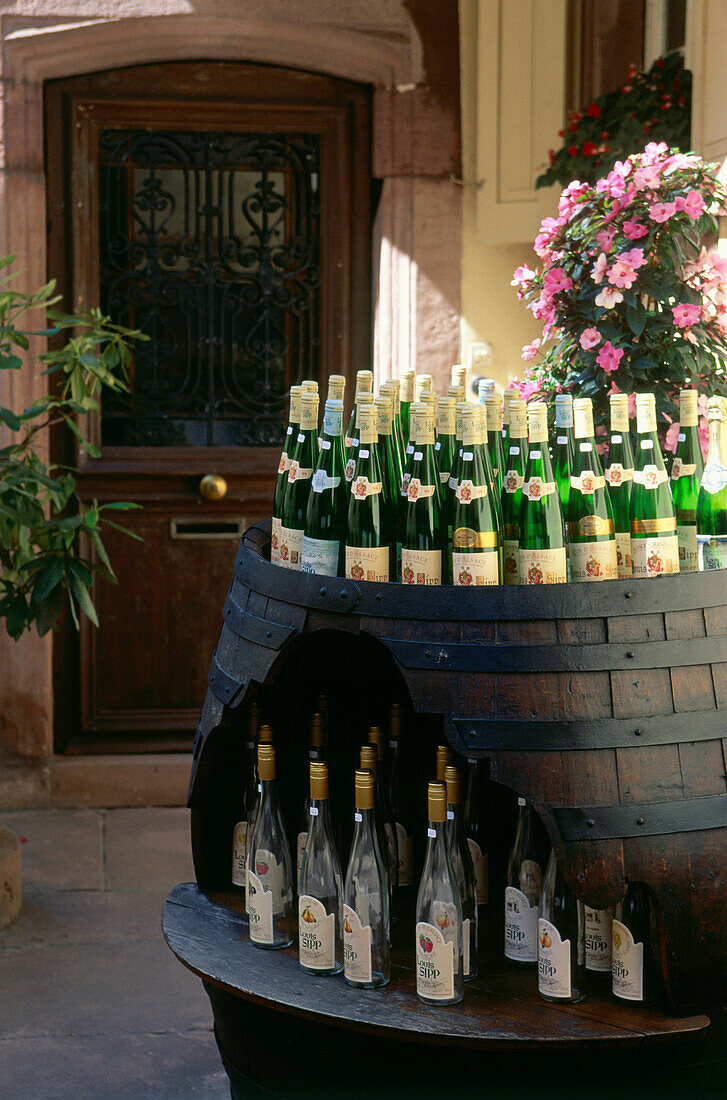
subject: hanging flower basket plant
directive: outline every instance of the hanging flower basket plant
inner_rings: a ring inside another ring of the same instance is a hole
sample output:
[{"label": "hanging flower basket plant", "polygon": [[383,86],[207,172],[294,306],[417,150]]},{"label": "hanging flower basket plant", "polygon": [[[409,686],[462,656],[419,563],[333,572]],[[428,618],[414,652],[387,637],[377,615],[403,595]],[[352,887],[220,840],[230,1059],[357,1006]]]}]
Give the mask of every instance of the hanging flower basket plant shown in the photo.
[{"label": "hanging flower basket plant", "polygon": [[675,52],[657,60],[648,72],[637,72],[635,66],[631,66],[626,84],[618,91],[604,95],[587,105],[579,112],[569,112],[566,128],[558,132],[565,142],[559,150],[549,150],[549,168],[536,179],[536,187],[546,187],[558,182],[563,187],[574,179],[592,183],[610,171],[618,160],[642,151],[647,143],[658,141],[683,149],[690,147],[691,95],[691,73],[684,68],[682,54]]},{"label": "hanging flower basket plant", "polygon": [[690,384],[703,393],[727,394],[727,259],[701,247],[706,237],[716,237],[718,216],[727,212],[727,195],[714,169],[694,153],[684,154],[663,144],[650,143],[643,152],[617,162],[608,174],[594,183],[572,181],[560,195],[557,218],[545,218],[533,247],[542,264],[536,271],[524,265],[515,272],[511,283],[543,326],[541,337],[523,349],[523,358],[531,363],[519,385],[526,398],[537,393],[546,399],[562,391],[593,398],[597,424],[606,423],[609,392],[654,392],[663,433],[676,418],[679,387]]}]

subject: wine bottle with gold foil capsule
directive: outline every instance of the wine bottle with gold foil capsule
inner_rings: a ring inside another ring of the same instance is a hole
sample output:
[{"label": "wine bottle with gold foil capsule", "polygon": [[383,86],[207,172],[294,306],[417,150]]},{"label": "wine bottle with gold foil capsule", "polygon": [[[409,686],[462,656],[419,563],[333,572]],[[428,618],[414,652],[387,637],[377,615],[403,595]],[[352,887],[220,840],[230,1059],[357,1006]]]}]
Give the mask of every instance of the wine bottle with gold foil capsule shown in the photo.
[{"label": "wine bottle with gold foil capsule", "polygon": [[374,402],[377,413],[377,423],[378,453],[384,487],[384,495],[391,505],[397,500],[402,482],[403,473],[399,460],[399,452],[393,432],[393,411],[390,395],[376,397]]},{"label": "wine bottle with gold foil capsule", "polygon": [[434,447],[434,428],[432,412],[422,402],[412,408],[413,432],[416,446],[407,493],[407,502],[402,534],[401,569],[401,581],[406,584],[439,585],[443,583],[443,573],[446,530],[443,514],[442,493]]},{"label": "wine bottle with gold foil capsule", "polygon": [[612,508],[594,439],[592,401],[587,398],[573,401],[575,448],[572,462],[571,483],[569,498],[568,535],[571,580],[584,582],[618,579],[618,567]]},{"label": "wine bottle with gold foil capsule", "polygon": [[424,1003],[439,1006],[457,1004],[463,999],[463,953],[462,910],[456,875],[451,862],[447,840],[447,818],[446,787],[444,783],[437,782],[428,784],[428,821],[426,854],[418,892],[416,908],[415,949],[416,993]]},{"label": "wine bottle with gold foil capsule", "polygon": [[341,573],[346,530],[348,499],[344,474],[344,455],[342,433],[343,403],[340,399],[329,398],[326,402],[322,434],[319,441],[320,447],[309,493],[301,553],[301,572],[338,577]]},{"label": "wine bottle with gold foil capsule", "polygon": [[630,500],[633,481],[634,460],[631,446],[628,404],[628,394],[610,394],[610,434],[607,463],[604,472],[613,512],[617,557],[618,575],[621,580],[632,577],[630,521]]},{"label": "wine bottle with gold foil capsule", "polygon": [[636,394],[637,426],[638,433],[630,508],[631,545],[633,574],[635,578],[660,576],[679,572],[678,542],[676,528],[676,517],[671,492],[658,438],[654,394]]},{"label": "wine bottle with gold foil capsule", "polygon": [[353,416],[354,424],[349,426],[353,436],[347,436],[346,451],[345,479],[349,486],[352,481],[356,465],[360,440],[360,418],[362,409],[374,402],[373,392],[364,389],[359,392]]},{"label": "wine bottle with gold foil capsule", "polygon": [[385,494],[378,454],[376,421],[378,413],[374,404],[360,405],[359,414],[359,429],[360,441],[355,469],[351,484],[348,509],[345,560],[346,578],[384,582],[391,580],[391,563],[394,534],[392,516],[392,507]]},{"label": "wine bottle with gold foil capsule", "polygon": [[339,860],[332,834],[328,794],[328,765],[322,761],[310,761],[310,823],[299,876],[298,891],[299,897],[298,914],[299,961],[302,968],[310,973],[334,975],[343,970],[343,884]]},{"label": "wine bottle with gold foil capsule", "polygon": [[379,780],[378,753],[376,746],[370,743],[361,746],[359,762],[361,770],[368,771],[373,775],[375,795],[374,800],[374,826],[377,836],[380,849],[385,861],[387,884],[391,900],[393,897],[393,890],[397,874],[397,868],[394,861],[395,857],[395,851],[391,841],[390,830],[385,819],[381,801]]},{"label": "wine bottle with gold foil capsule", "polygon": [[[346,381],[345,375],[331,374],[328,379],[327,400],[331,399],[336,400],[344,401]],[[344,443],[345,446],[345,438]]]},{"label": "wine bottle with gold foil capsule", "polygon": [[376,776],[376,792],[381,811],[386,837],[391,883],[393,890],[398,886],[398,871],[399,861],[396,823],[389,797],[389,788],[384,734],[380,727],[371,725],[368,736],[369,744],[376,748],[377,753]]},{"label": "wine bottle with gold foil capsule", "polygon": [[239,811],[236,815],[237,819],[233,832],[233,848],[231,881],[233,890],[244,900],[246,884],[246,850],[248,826],[257,798],[257,779],[256,756],[259,711],[257,703],[252,703],[247,718],[247,733],[243,756],[243,764],[240,787],[241,794]]},{"label": "wine bottle with gold foil capsule", "polygon": [[504,472],[504,463],[502,433],[502,409],[501,400],[498,393],[494,392],[487,395],[485,402],[487,425],[487,445],[493,472],[495,490],[499,498],[501,498]]},{"label": "wine bottle with gold foil capsule", "polygon": [[451,518],[451,577],[455,586],[499,585],[499,525],[494,496],[485,466],[482,432],[481,405],[468,404],[463,408],[463,435],[458,484],[452,501]]},{"label": "wine bottle with gold foil capsule", "polygon": [[353,405],[348,429],[346,433],[345,444],[347,455],[353,439],[356,435],[357,417],[357,413],[361,395],[363,392],[370,394],[373,401],[373,372],[369,370],[359,370],[356,375],[356,379]]},{"label": "wine bottle with gold foil capsule", "polygon": [[286,947],[293,943],[293,890],[291,856],[282,816],[276,783],[275,749],[268,742],[258,745],[258,771],[261,788],[260,802],[250,839],[246,881],[246,900],[251,942],[258,947],[272,949]]},{"label": "wine bottle with gold foil capsule", "polygon": [[464,828],[460,775],[456,766],[448,765],[445,770],[445,782],[447,793],[447,838],[450,858],[458,885],[462,914],[463,958],[463,981],[470,981],[477,977],[478,971],[477,951],[478,937],[478,909],[476,899],[476,884],[474,867]]},{"label": "wine bottle with gold foil capsule", "polygon": [[252,835],[259,810],[262,796],[262,784],[258,771],[258,750],[260,745],[264,744],[268,746],[273,746],[273,735],[272,728],[267,724],[262,724],[258,726],[257,741],[254,751],[255,766],[254,779],[254,788],[251,793],[250,806],[248,817],[245,853],[245,864],[247,868],[251,857],[251,847]]},{"label": "wine bottle with gold foil capsule", "polygon": [[301,420],[298,438],[299,447],[291,461],[281,517],[280,538],[280,565],[298,572],[301,567],[303,538],[312,477],[318,461],[318,394],[304,391],[301,397]]},{"label": "wine bottle with gold foil capsule", "polygon": [[287,428],[284,446],[280,457],[273,498],[271,540],[271,563],[280,564],[280,534],[281,520],[290,463],[298,446],[297,439],[299,434],[302,386],[296,385],[290,389],[290,402],[289,423]]},{"label": "wine bottle with gold foil capsule", "polygon": [[362,988],[375,988],[387,984],[390,979],[390,942],[391,938],[389,889],[384,857],[380,849],[374,822],[374,777],[370,771],[357,770],[355,774],[355,806],[353,839],[345,878],[343,912],[343,938],[344,976],[350,985]]},{"label": "wine bottle with gold foil capsule", "polygon": [[727,450],[725,446],[724,407],[720,398],[711,398],[708,403],[709,443],[707,460],[701,481],[697,507],[697,532],[700,570],[727,569]]},{"label": "wine bottle with gold foil capsule", "polygon": [[453,467],[455,453],[455,420],[456,402],[453,397],[446,397],[439,400],[437,428],[437,439],[435,445],[440,481],[445,489]]},{"label": "wine bottle with gold foil capsule", "polygon": [[435,771],[437,782],[445,782],[445,770],[448,765],[453,763],[452,756],[452,751],[449,745],[438,745],[436,752],[436,766]]},{"label": "wine bottle with gold foil capsule", "polygon": [[525,402],[512,395],[513,391],[505,390],[506,407],[509,420],[506,430],[507,435],[504,441],[504,471],[501,503],[502,507],[503,580],[505,585],[520,584],[520,565],[519,550],[521,501],[527,455],[527,422]]},{"label": "wine bottle with gold foil capsule", "polygon": [[411,405],[414,401],[414,383],[415,373],[413,369],[408,368],[401,371],[399,377],[400,391],[399,395],[400,399],[400,414],[402,435],[405,449],[408,445],[410,436],[410,409]]},{"label": "wine bottle with gold foil capsule", "polygon": [[547,406],[540,401],[528,405],[527,415],[529,430],[529,451],[521,497],[519,524],[519,579],[521,584],[531,585],[567,583],[567,566],[563,519],[559,497],[551,465],[548,446]]},{"label": "wine bottle with gold foil capsule", "polygon": [[698,392],[694,389],[681,389],[679,399],[680,421],[677,445],[671,471],[671,487],[676,516],[680,572],[698,572],[697,518],[696,511],[704,464],[698,432]]}]

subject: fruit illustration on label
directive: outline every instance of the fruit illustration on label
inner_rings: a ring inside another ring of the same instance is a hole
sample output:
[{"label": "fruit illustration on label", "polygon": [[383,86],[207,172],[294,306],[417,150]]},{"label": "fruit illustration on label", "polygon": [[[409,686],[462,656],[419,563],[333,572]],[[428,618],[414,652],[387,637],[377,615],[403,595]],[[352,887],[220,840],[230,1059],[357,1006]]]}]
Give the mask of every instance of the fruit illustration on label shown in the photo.
[{"label": "fruit illustration on label", "polygon": [[414,584],[414,572],[411,567],[407,565],[403,570],[402,577],[403,583],[408,584]]},{"label": "fruit illustration on label", "polygon": [[278,535],[276,531],[273,531],[271,539],[271,543],[272,549],[278,549],[279,541]]},{"label": "fruit illustration on label", "polygon": [[425,953],[432,953],[434,945],[432,940],[422,934],[421,934],[419,938],[420,945],[422,949]]},{"label": "fruit illustration on label", "polygon": [[298,460],[293,460],[291,464],[289,471],[289,481],[294,482],[298,474],[300,468]]},{"label": "fruit illustration on label", "polygon": [[592,473],[585,473],[581,475],[581,491],[584,493],[593,493],[594,489],[594,481]]},{"label": "fruit illustration on label", "polygon": [[618,930],[614,929],[612,935],[613,944],[617,950],[620,949],[621,943],[621,938],[620,934]]},{"label": "fruit illustration on label", "polygon": [[445,929],[450,926],[450,921],[449,916],[446,912],[438,914],[436,918],[437,924],[441,929]]},{"label": "fruit illustration on label", "polygon": [[364,579],[364,570],[361,562],[354,562],[351,568],[351,575],[352,579],[359,580]]},{"label": "fruit illustration on label", "polygon": [[286,468],[286,460],[284,455],[281,455],[278,469],[278,473],[284,473]]},{"label": "fruit illustration on label", "polygon": [[311,914],[310,908],[306,906],[300,918],[307,923],[315,923],[316,919],[312,913]]},{"label": "fruit illustration on label", "polygon": [[597,577],[602,575],[601,563],[593,557],[591,557],[586,564],[586,572],[588,576]]},{"label": "fruit illustration on label", "polygon": [[258,877],[263,876],[267,874],[269,870],[269,865],[263,861],[258,861],[256,864],[256,872]]},{"label": "fruit illustration on label", "polygon": [[652,551],[647,561],[647,564],[650,571],[654,573],[660,573],[664,571],[664,564],[662,558],[656,551]]},{"label": "fruit illustration on label", "polygon": [[544,948],[548,948],[552,946],[552,941],[547,931],[543,931],[539,938],[541,946]]},{"label": "fruit illustration on label", "polygon": [[464,566],[460,571],[458,576],[458,580],[460,585],[472,585],[472,575],[470,571]]},{"label": "fruit illustration on label", "polygon": [[344,919],[344,932],[351,934],[353,931],[347,916]]},{"label": "fruit illustration on label", "polygon": [[530,568],[528,574],[528,583],[532,585],[538,585],[543,584],[543,572],[537,564],[533,564]]}]

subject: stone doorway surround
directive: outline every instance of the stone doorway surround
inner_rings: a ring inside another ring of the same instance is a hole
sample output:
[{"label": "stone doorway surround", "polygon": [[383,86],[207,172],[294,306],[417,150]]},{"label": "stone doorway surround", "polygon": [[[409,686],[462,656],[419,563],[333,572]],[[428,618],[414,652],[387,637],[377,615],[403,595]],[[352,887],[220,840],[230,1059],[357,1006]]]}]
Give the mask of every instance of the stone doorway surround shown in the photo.
[{"label": "stone doorway surround", "polygon": [[[373,175],[382,185],[373,231],[374,369],[380,378],[409,366],[431,373],[442,388],[460,347],[461,174],[457,5],[450,0],[358,0],[354,5],[326,0],[158,0],[9,0],[0,16],[0,254],[16,253],[24,287],[39,286],[55,273],[46,271],[46,186],[44,168],[43,83],[49,79],[143,63],[190,60],[258,61],[328,74],[374,86]],[[0,808],[40,805],[117,805],[174,804],[184,800],[188,757],[53,758],[52,749],[52,639],[29,634],[14,644],[0,630]],[[21,408],[42,394],[42,382],[18,371],[0,374],[0,401]]]}]

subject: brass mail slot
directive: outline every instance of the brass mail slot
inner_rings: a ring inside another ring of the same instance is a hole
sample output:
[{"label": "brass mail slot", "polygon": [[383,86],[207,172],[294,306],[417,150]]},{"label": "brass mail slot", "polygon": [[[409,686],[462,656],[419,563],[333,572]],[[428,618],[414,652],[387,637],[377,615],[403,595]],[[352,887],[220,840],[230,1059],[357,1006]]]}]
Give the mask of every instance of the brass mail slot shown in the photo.
[{"label": "brass mail slot", "polygon": [[245,517],[234,517],[204,518],[196,517],[175,517],[170,520],[170,535],[172,539],[193,539],[197,540],[228,539],[240,539],[245,529]]}]

